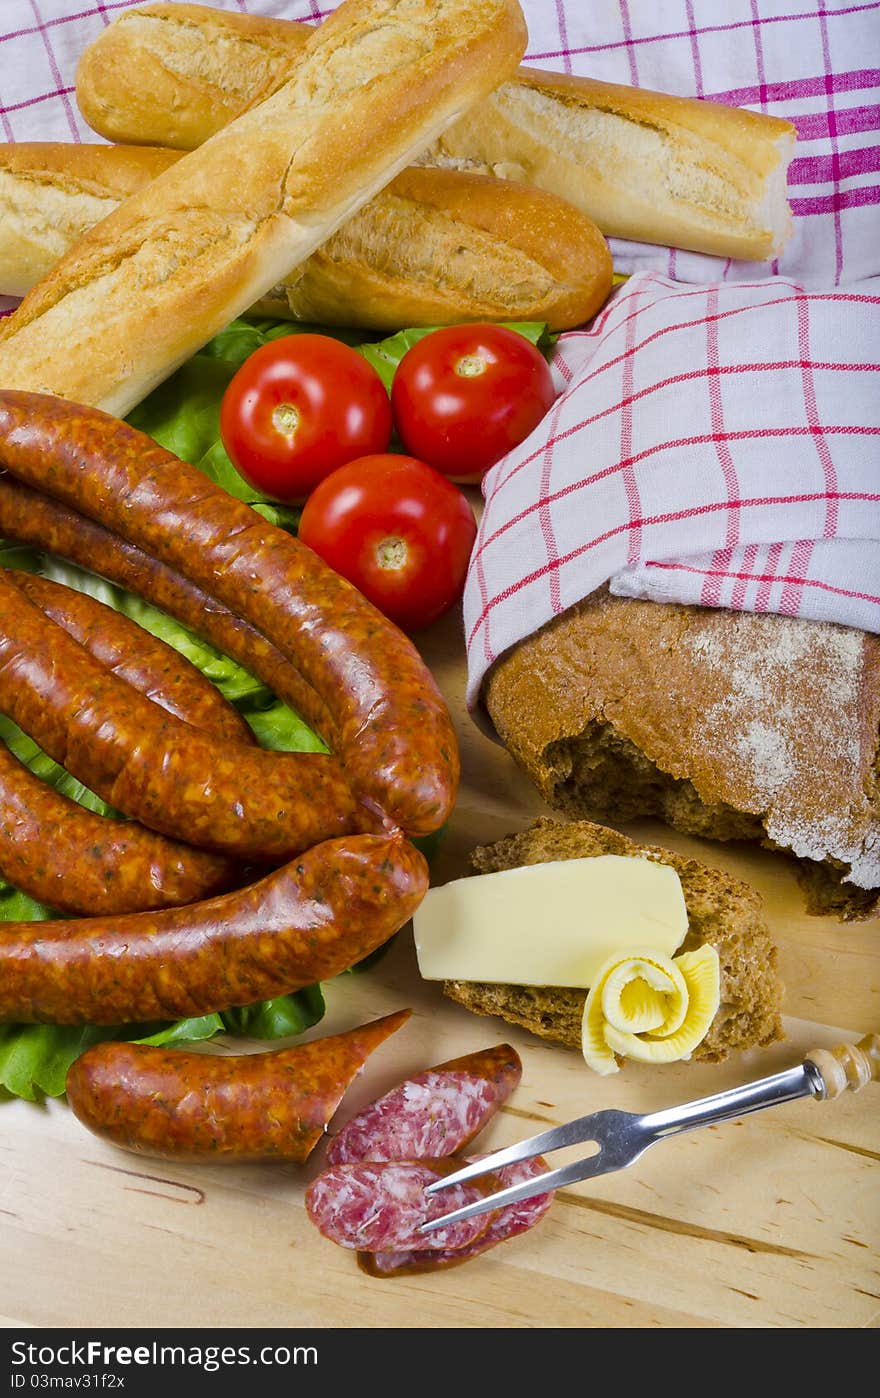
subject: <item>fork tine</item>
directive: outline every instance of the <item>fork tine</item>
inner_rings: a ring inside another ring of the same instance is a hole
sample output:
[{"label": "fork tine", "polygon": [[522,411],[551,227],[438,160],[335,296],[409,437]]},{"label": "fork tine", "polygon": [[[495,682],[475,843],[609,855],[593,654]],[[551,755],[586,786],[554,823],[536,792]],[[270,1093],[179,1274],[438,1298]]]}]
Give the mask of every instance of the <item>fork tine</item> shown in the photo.
[{"label": "fork tine", "polygon": [[476,1178],[505,1166],[565,1147],[578,1144],[596,1138],[604,1112],[597,1112],[542,1132],[508,1147],[501,1149],[450,1174],[426,1187],[426,1193],[430,1195],[440,1192],[454,1185]]},{"label": "fork tine", "polygon": [[[419,1231],[425,1234],[454,1222],[495,1210],[585,1179],[600,1175],[617,1169],[619,1164],[611,1153],[600,1151],[585,1160],[574,1162],[516,1185],[500,1190],[473,1203],[422,1224]],[[427,1192],[434,1186],[429,1186]]]}]

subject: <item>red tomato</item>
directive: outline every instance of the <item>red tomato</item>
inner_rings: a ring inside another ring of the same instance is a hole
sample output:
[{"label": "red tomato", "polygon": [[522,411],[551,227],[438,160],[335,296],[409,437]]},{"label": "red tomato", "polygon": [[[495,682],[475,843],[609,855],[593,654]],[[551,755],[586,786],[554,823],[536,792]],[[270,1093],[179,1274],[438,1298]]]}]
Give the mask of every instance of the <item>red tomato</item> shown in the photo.
[{"label": "red tomato", "polygon": [[235,468],[251,486],[282,502],[302,502],[323,477],[353,458],[386,449],[391,436],[392,418],[388,395],[377,373],[358,352],[327,335],[297,334],[271,341],[250,355],[229,383],[221,403],[220,428],[221,440]]},{"label": "red tomato", "polygon": [[405,631],[420,630],[441,616],[460,598],[476,533],[475,515],[464,493],[425,463],[400,454],[379,454],[352,461],[325,478],[309,496],[301,516],[298,537],[352,583],[389,618]]},{"label": "red tomato", "polygon": [[507,452],[527,437],[552,405],[556,394],[549,366],[540,351],[517,332],[495,324],[473,324],[439,329],[419,341],[403,356],[393,380],[391,401],[395,424],[405,449],[454,479],[475,482]]}]

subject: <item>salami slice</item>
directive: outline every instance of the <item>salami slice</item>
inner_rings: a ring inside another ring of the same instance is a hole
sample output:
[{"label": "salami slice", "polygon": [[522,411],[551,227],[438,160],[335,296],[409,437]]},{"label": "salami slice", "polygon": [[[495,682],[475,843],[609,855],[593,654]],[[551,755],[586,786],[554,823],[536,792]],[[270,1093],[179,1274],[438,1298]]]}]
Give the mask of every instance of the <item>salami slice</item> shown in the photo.
[{"label": "salami slice", "polygon": [[384,1253],[416,1250],[443,1251],[467,1248],[486,1233],[495,1215],[488,1212],[424,1235],[418,1231],[423,1222],[472,1203],[485,1195],[485,1185],[478,1183],[455,1186],[439,1197],[425,1195],[425,1187],[457,1168],[454,1161],[357,1162],[330,1166],[319,1174],[306,1191],[306,1206],[309,1217],[323,1235],[340,1246],[360,1251]]},{"label": "salami slice", "polygon": [[327,1155],[328,1164],[434,1159],[455,1154],[467,1146],[514,1091],[521,1078],[523,1064],[511,1045],[502,1044],[439,1064],[398,1085],[347,1122],[329,1144]]},{"label": "salami slice", "polygon": [[[374,1277],[390,1277],[443,1269],[458,1265],[481,1255],[497,1245],[534,1227],[546,1213],[552,1200],[552,1191],[504,1207],[491,1217],[491,1221],[484,1235],[464,1247],[431,1251],[421,1246],[417,1249],[388,1252],[358,1252],[358,1263],[363,1271]],[[492,1178],[495,1188],[508,1188],[547,1172],[549,1168],[542,1156],[501,1168]]]}]

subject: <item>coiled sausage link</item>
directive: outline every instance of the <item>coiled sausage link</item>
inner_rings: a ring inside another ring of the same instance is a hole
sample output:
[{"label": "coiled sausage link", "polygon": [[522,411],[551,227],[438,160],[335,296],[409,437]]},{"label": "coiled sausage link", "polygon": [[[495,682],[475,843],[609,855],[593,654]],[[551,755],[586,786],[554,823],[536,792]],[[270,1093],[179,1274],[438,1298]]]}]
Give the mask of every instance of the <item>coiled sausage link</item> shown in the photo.
[{"label": "coiled sausage link", "polygon": [[225,892],[241,883],[245,875],[238,861],[171,840],[134,822],[94,814],[41,780],[0,743],[0,876],[21,891],[59,912],[75,915],[123,914],[184,904]]},{"label": "coiled sausage link", "polygon": [[314,553],[138,431],[106,413],[45,394],[0,390],[0,463],[19,478],[101,522],[196,583],[258,629],[292,661],[329,707],[337,729],[337,750],[360,800],[413,836],[437,830],[452,810],[459,778],[459,757],[451,720],[439,690],[413,644],[345,580],[326,566]]},{"label": "coiled sausage link", "polygon": [[338,975],[382,945],[409,920],[428,888],[428,867],[423,855],[399,833],[390,836],[358,835],[320,843],[249,887],[184,907],[117,918],[93,918],[0,924],[0,1021],[111,1024],[134,1023],[199,1016],[285,994]]},{"label": "coiled sausage link", "polygon": [[245,668],[284,701],[332,748],[334,726],[325,704],[282,653],[250,625],[179,574],[97,522],[0,471],[0,537],[61,556],[150,602]]},{"label": "coiled sausage link", "polygon": [[119,678],[185,722],[223,740],[256,745],[251,729],[238,711],[202,673],[180,653],[113,608],[76,589],[21,570],[6,569],[7,577],[31,602]]},{"label": "coiled sausage link", "polygon": [[333,756],[315,753],[271,752],[244,744],[220,742],[172,716],[108,671],[62,629],[29,602],[0,569],[0,707],[54,759],[117,810],[159,832],[203,848],[249,860],[281,863],[313,844],[356,828],[356,806],[341,768]]},{"label": "coiled sausage link", "polygon": [[[95,814],[41,780],[0,743],[0,875],[19,890],[62,913],[92,915],[129,913],[183,904],[219,894],[241,883],[245,875],[238,861],[201,850],[147,829],[138,823]],[[4,575],[103,662],[117,660],[123,678],[188,723],[224,738],[234,737],[245,725],[237,712],[199,672],[173,650],[118,613],[83,593],[10,568]],[[137,657],[127,649],[137,645]]]}]

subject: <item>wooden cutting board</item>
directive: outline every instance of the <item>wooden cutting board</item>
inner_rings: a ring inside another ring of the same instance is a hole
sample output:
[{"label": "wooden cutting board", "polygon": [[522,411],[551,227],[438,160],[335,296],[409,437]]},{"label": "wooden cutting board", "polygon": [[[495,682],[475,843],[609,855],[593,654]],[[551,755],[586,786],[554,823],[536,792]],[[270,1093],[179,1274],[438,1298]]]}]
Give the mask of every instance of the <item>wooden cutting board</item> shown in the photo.
[{"label": "wooden cutting board", "polygon": [[[0,1101],[0,1251],[6,1281],[0,1326],[540,1328],[858,1328],[876,1326],[880,1312],[880,1085],[832,1103],[798,1102],[659,1144],[631,1169],[560,1191],[540,1227],[465,1266],[432,1274],[377,1281],[359,1272],[353,1255],[322,1239],[304,1214],[303,1189],[322,1164],[319,1149],[308,1166],[178,1166],[125,1154],[91,1137],[60,1102]],[[787,986],[786,1042],[721,1065],[629,1066],[607,1080],[588,1072],[579,1056],[457,1007],[419,978],[408,927],[371,972],[341,977],[326,987],[328,1014],[306,1037],[321,1037],[407,1005],[415,1011],[410,1022],[375,1054],[343,1103],[338,1122],[412,1072],[459,1054],[507,1040],[521,1053],[525,1073],[516,1094],[479,1140],[487,1150],[606,1105],[642,1112],[702,1095],[796,1064],[808,1050],[880,1028],[880,921],[849,925],[805,915],[798,887],[784,858],[738,845],[709,845],[648,822],[623,830],[702,858],[753,882],[765,899]],[[551,813],[502,749],[479,732],[466,713],[460,619],[453,614],[430,631],[421,646],[457,717],[464,771],[460,799],[433,867],[436,884],[465,873],[468,851]]]}]

